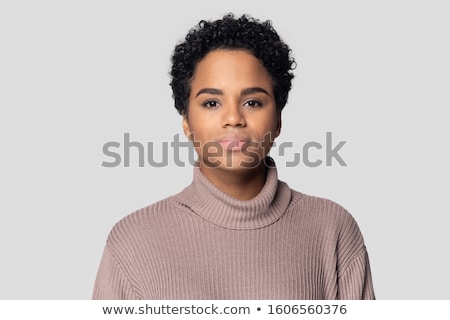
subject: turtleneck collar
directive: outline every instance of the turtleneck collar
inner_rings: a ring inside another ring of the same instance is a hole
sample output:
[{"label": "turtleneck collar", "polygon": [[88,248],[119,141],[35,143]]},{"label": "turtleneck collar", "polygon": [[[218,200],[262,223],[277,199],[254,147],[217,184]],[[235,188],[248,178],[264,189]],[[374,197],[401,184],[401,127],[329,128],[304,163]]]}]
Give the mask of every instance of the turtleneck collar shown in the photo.
[{"label": "turtleneck collar", "polygon": [[183,205],[188,207],[197,215],[210,222],[225,228],[234,229],[255,229],[264,227],[276,221],[284,214],[291,200],[291,191],[287,184],[278,180],[277,170],[275,165],[268,167],[266,180],[262,189],[258,195],[249,200],[240,200],[233,197],[216,187],[201,171],[199,167],[194,167],[193,182],[179,194],[178,200]]}]

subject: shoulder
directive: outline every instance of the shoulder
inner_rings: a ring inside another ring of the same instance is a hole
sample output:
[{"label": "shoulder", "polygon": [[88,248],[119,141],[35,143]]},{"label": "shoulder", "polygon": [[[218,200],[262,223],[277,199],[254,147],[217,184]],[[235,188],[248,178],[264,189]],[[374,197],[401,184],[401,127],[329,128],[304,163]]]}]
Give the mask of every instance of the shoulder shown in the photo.
[{"label": "shoulder", "polygon": [[289,215],[302,224],[307,226],[308,233],[322,236],[315,238],[327,242],[329,247],[334,249],[336,253],[345,261],[340,261],[346,263],[364,252],[365,248],[364,240],[357,222],[353,215],[342,205],[337,202],[326,198],[304,194],[297,191],[293,191],[292,204],[289,209]]},{"label": "shoulder", "polygon": [[324,221],[337,226],[343,226],[356,223],[355,219],[343,205],[333,200],[326,198],[307,194],[291,189],[292,193],[292,199],[291,204],[288,210],[312,218],[317,221]]},{"label": "shoulder", "polygon": [[292,199],[291,204],[288,209],[288,214],[300,223],[307,225],[312,229],[319,231],[331,240],[339,244],[343,244],[352,243],[358,247],[363,248],[363,238],[356,220],[354,217],[344,206],[337,202],[326,198],[312,195],[308,195],[294,190],[292,190]]},{"label": "shoulder", "polygon": [[115,223],[110,232],[107,239],[107,243],[114,246],[116,244],[127,242],[132,242],[138,240],[142,240],[143,237],[150,236],[159,230],[169,229],[171,224],[173,224],[173,217],[177,215],[178,212],[177,207],[176,194],[158,201],[145,207],[136,210],[128,214]]}]

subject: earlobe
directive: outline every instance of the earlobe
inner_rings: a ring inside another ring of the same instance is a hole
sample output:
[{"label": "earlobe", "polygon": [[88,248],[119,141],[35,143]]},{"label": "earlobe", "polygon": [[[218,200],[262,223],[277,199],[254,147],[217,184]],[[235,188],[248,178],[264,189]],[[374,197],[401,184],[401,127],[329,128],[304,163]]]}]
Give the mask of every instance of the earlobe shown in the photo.
[{"label": "earlobe", "polygon": [[191,133],[187,117],[186,115],[183,115],[182,125],[184,132],[185,135],[190,141],[191,137]]},{"label": "earlobe", "polygon": [[280,135],[282,122],[281,119],[281,112],[279,112],[277,116],[277,125],[275,133],[276,133],[276,137],[278,137]]}]

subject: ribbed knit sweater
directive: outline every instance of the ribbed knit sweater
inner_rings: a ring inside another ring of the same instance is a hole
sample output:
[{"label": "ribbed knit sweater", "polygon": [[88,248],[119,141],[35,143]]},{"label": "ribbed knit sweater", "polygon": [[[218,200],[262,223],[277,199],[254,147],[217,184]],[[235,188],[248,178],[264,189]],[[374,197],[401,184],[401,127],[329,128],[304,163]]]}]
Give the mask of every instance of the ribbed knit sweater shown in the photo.
[{"label": "ribbed knit sweater", "polygon": [[198,168],[194,168],[193,182],[180,193],[137,211],[125,217],[113,227],[108,237],[94,286],[93,299],[199,300],[290,299],[303,300],[324,299],[375,299],[368,257],[361,233],[354,219],[343,207],[329,200],[307,195],[290,189],[286,183],[278,180],[276,167],[270,167],[268,171],[264,187],[254,199],[244,201],[236,199],[221,191],[206,178]]}]

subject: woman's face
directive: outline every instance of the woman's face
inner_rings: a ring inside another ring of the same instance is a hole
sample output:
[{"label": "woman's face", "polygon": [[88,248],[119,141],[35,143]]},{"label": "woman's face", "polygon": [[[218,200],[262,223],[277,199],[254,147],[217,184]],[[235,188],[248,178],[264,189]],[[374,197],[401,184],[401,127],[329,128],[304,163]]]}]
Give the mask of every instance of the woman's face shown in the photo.
[{"label": "woman's face", "polygon": [[183,127],[186,135],[191,139],[198,154],[201,167],[218,168],[237,170],[252,168],[259,166],[269,151],[275,138],[279,135],[281,124],[281,116],[276,107],[272,81],[267,71],[259,60],[251,54],[242,50],[215,50],[206,55],[198,64],[191,83],[191,90],[187,115],[183,116]]}]

